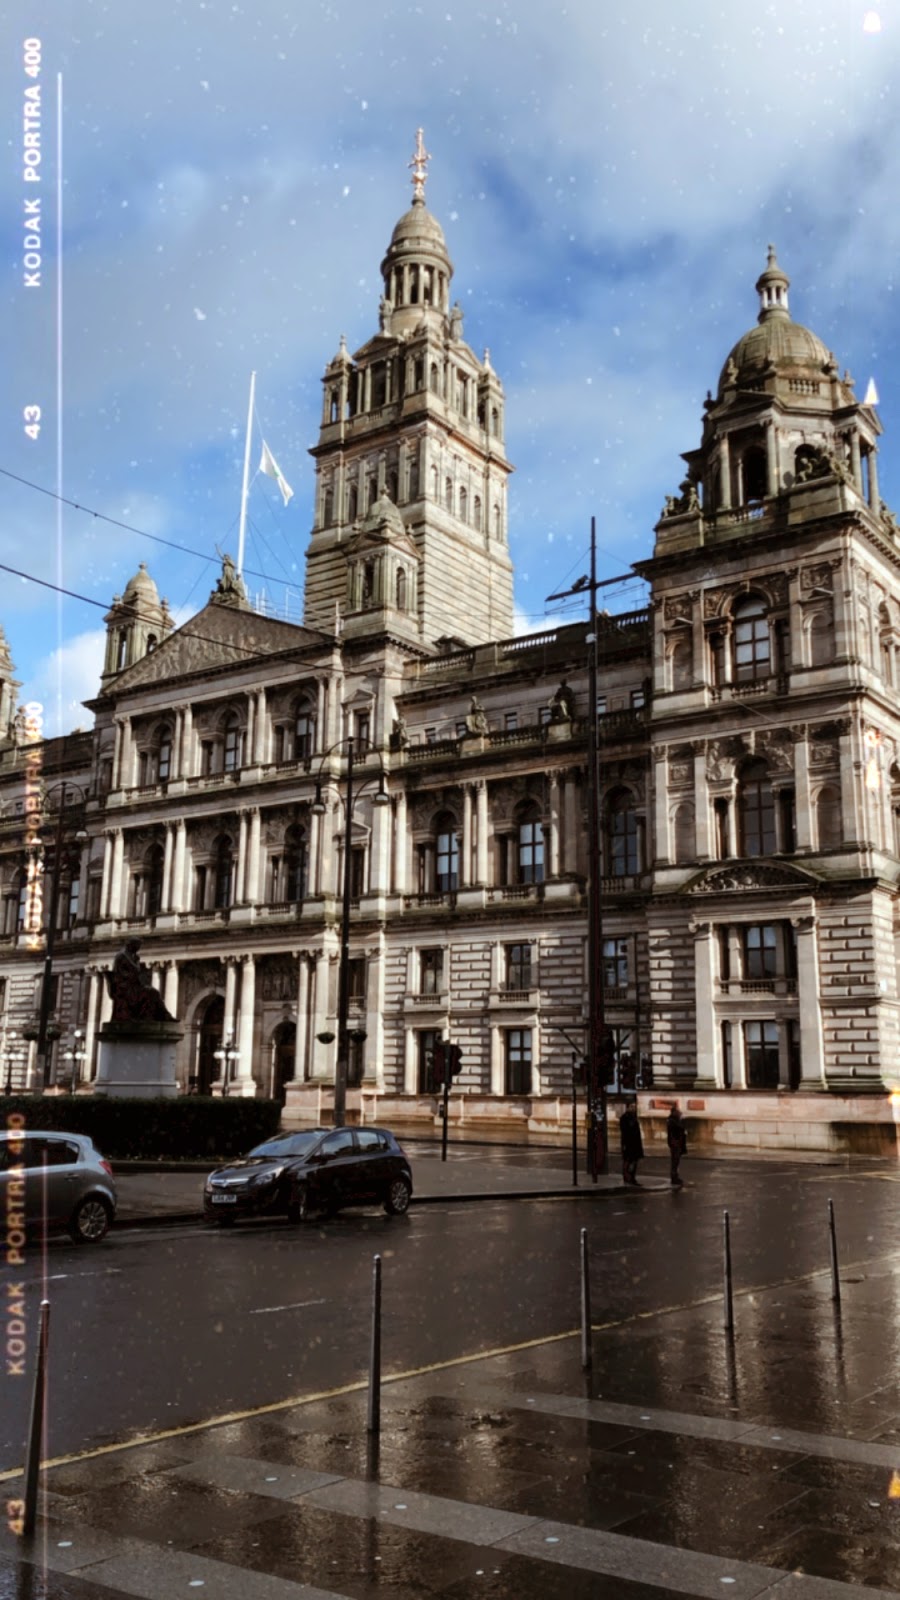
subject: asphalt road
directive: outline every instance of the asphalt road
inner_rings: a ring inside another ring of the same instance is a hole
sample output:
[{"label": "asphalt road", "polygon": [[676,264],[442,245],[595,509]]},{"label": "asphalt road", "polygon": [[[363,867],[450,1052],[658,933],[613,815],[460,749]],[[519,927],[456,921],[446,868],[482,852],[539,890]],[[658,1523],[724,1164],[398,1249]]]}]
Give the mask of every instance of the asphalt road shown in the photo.
[{"label": "asphalt road", "polygon": [[[730,1209],[736,1289],[767,1285],[827,1267],[826,1202],[835,1199],[842,1267],[851,1272],[900,1250],[900,1173],[883,1163],[852,1171],[745,1161],[687,1164],[685,1190],[606,1199],[435,1205],[392,1220],[375,1211],[350,1213],[297,1230],[278,1220],[219,1231],[192,1227],[123,1231],[95,1249],[78,1249],[62,1239],[35,1253],[24,1272],[0,1271],[4,1309],[8,1283],[25,1283],[27,1328],[33,1341],[42,1292],[52,1301],[48,1455],[52,1456],[332,1388],[362,1378],[366,1370],[373,1254],[384,1262],[384,1371],[414,1369],[575,1329],[579,1314],[578,1241],[582,1225],[591,1235],[594,1324],[686,1304],[721,1289],[722,1209]],[[20,1377],[0,1377],[0,1469],[22,1461],[30,1385]],[[877,1330],[880,1360],[896,1363],[897,1318]]]}]

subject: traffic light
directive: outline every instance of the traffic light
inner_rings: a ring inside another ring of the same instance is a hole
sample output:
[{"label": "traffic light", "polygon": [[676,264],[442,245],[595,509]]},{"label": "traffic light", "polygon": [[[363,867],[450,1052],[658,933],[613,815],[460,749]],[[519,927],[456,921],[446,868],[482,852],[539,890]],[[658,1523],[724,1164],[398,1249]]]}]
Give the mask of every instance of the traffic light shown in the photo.
[{"label": "traffic light", "polygon": [[460,1046],[456,1044],[451,1044],[446,1047],[445,1055],[447,1066],[448,1077],[452,1078],[458,1075],[462,1069],[462,1052]]},{"label": "traffic light", "polygon": [[616,1038],[611,1028],[604,1028],[599,1043],[598,1052],[599,1080],[602,1085],[612,1082],[615,1073],[616,1057]]},{"label": "traffic light", "polygon": [[435,1089],[444,1082],[446,1071],[446,1055],[445,1042],[440,1039],[435,1041],[432,1053],[432,1081]]}]

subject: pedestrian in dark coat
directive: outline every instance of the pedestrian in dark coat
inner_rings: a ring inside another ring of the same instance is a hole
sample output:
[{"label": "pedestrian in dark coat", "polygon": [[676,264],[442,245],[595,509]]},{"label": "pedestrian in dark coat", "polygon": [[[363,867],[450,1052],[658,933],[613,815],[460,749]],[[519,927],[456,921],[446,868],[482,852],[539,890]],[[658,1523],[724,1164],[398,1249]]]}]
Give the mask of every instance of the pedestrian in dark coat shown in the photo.
[{"label": "pedestrian in dark coat", "polygon": [[681,1158],[686,1152],[686,1132],[678,1102],[674,1103],[667,1120],[667,1140],[670,1156],[670,1181],[673,1186],[684,1186],[679,1176],[679,1166]]},{"label": "pedestrian in dark coat", "polygon": [[622,1159],[623,1181],[628,1185],[637,1186],[636,1170],[638,1161],[643,1158],[644,1154],[641,1131],[635,1107],[630,1104],[620,1116],[620,1132]]}]

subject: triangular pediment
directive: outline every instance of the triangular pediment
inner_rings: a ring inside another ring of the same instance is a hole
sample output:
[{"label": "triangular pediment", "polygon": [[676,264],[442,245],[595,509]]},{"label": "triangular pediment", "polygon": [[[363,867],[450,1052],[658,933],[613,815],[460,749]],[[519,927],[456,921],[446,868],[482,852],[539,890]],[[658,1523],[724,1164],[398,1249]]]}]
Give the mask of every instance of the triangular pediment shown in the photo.
[{"label": "triangular pediment", "polygon": [[819,887],[822,880],[811,872],[786,862],[746,861],[717,864],[702,871],[685,886],[684,892],[693,895],[786,889],[811,892]]},{"label": "triangular pediment", "polygon": [[167,680],[199,675],[226,666],[240,666],[257,656],[274,655],[291,649],[304,650],[317,645],[330,646],[333,642],[328,635],[295,624],[261,615],[251,610],[212,603],[170,635],[152,652],[118,674],[105,686],[98,698],[102,700]]}]

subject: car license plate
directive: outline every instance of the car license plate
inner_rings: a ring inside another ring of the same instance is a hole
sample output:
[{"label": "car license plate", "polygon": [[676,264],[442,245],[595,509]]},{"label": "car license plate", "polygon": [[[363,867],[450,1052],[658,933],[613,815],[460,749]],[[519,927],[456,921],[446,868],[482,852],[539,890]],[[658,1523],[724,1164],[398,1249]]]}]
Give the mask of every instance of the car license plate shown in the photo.
[{"label": "car license plate", "polygon": [[215,1194],[211,1196],[213,1204],[236,1204],[238,1196],[234,1194]]}]

